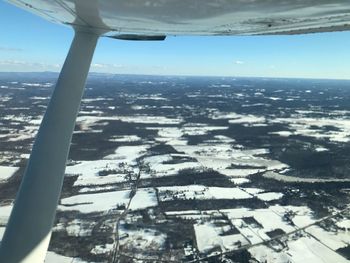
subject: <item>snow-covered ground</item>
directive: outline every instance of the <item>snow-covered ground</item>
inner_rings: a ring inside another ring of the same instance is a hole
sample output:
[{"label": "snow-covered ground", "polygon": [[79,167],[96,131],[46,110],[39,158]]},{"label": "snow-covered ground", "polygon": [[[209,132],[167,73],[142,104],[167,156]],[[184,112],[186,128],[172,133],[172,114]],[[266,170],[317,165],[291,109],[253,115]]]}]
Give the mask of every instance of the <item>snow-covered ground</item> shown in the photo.
[{"label": "snow-covered ground", "polygon": [[160,232],[153,229],[146,228],[142,228],[137,230],[133,230],[127,229],[122,225],[120,229],[119,235],[124,238],[120,239],[120,244],[127,250],[131,251],[136,248],[142,251],[162,249],[166,241],[167,236]]},{"label": "snow-covered ground", "polygon": [[[254,150],[237,149],[228,144],[222,143],[217,144],[209,144],[187,145],[179,145],[171,144],[177,151],[186,153],[190,157],[197,159],[200,164],[205,168],[212,169],[227,176],[234,177],[242,177],[269,170],[280,170],[289,166],[276,160],[273,160],[266,158],[260,156],[264,155],[268,155],[268,149],[252,149]],[[240,166],[248,166],[251,168],[240,168]]]},{"label": "snow-covered ground", "polygon": [[137,145],[135,146],[122,146],[117,148],[114,153],[107,156],[103,160],[89,161],[81,161],[75,164],[66,167],[66,174],[74,175],[78,175],[78,179],[75,181],[74,186],[97,186],[125,182],[128,180],[127,176],[127,172],[131,171],[137,174],[140,168],[137,164],[136,159],[144,155],[149,147],[149,145]]},{"label": "snow-covered ground", "polygon": [[247,199],[252,198],[252,196],[239,188],[210,187],[205,186],[201,185],[189,185],[187,186],[179,186],[159,187],[157,188],[159,192],[159,197],[160,201],[183,200],[189,200],[193,199],[198,200],[223,199]]},{"label": "snow-covered ground", "polygon": [[[243,245],[250,246],[249,251],[253,257],[261,262],[298,262],[302,262],[304,249],[306,258],[311,262],[347,262],[345,258],[336,253],[335,250],[348,246],[350,243],[350,235],[345,231],[338,230],[333,232],[327,231],[316,224],[317,222],[313,217],[312,212],[308,207],[302,206],[283,206],[275,205],[265,209],[257,209],[253,210],[245,208],[213,210],[209,211],[190,210],[184,211],[168,211],[166,216],[173,216],[198,221],[193,225],[195,232],[197,245],[200,252],[213,253],[229,250],[234,250]],[[271,246],[267,247],[265,242],[271,240],[269,233],[277,230],[286,235],[282,240],[284,244],[279,250],[271,250]],[[233,227],[239,231],[226,235],[225,232]],[[222,214],[228,215],[229,222],[220,219]],[[292,215],[288,221],[285,217],[286,214]],[[322,253],[317,253],[318,249],[323,249]],[[298,233],[303,233],[300,238]],[[338,260],[332,261],[332,258]]]},{"label": "snow-covered ground", "polygon": [[0,224],[1,224],[5,225],[7,222],[13,207],[12,203],[11,205],[0,206]]},{"label": "snow-covered ground", "polygon": [[[105,212],[109,210],[124,210],[129,201],[131,190],[123,190],[121,191],[115,191],[100,193],[95,193],[81,194],[61,199],[61,203],[58,207],[58,210],[65,211],[78,211],[82,213]],[[138,190],[132,200],[130,207],[131,210],[135,210],[144,209],[148,207],[153,207],[158,205],[156,194],[154,189],[150,188],[137,189]]]},{"label": "snow-covered ground", "polygon": [[0,182],[5,181],[12,177],[14,174],[19,168],[17,167],[1,166],[0,167]]},{"label": "snow-covered ground", "polygon": [[[290,131],[283,131],[274,133],[283,136],[300,135],[312,137],[320,139],[325,138],[331,141],[336,142],[350,142],[350,119],[345,117],[331,117],[313,118],[308,116],[308,114],[298,114],[288,118],[278,118],[271,120],[271,123],[281,123],[288,124]],[[326,132],[324,129],[327,127],[334,127],[339,130],[331,130]]]},{"label": "snow-covered ground", "polygon": [[55,232],[65,232],[68,236],[75,237],[87,237],[92,235],[93,227],[98,223],[90,220],[73,219],[72,221],[62,222],[57,223],[53,228],[54,233]]},{"label": "snow-covered ground", "polygon": [[234,112],[225,113],[216,111],[210,117],[216,120],[219,119],[228,119],[228,122],[232,124],[258,124],[256,123],[262,124],[266,122],[266,118],[262,116],[257,116],[250,114],[238,114]]},{"label": "snow-covered ground", "polygon": [[149,174],[144,173],[141,178],[158,177],[176,175],[182,170],[189,169],[199,169],[202,167],[201,164],[195,161],[187,161],[172,163],[170,162],[174,161],[174,158],[184,158],[189,157],[187,155],[171,154],[167,154],[163,155],[155,155],[148,157],[144,158],[144,162],[149,165],[150,168],[152,172],[153,173]]},{"label": "snow-covered ground", "polygon": [[350,182],[350,178],[307,178],[291,176],[282,174],[281,172],[279,173],[272,171],[268,171],[264,173],[263,176],[270,179],[274,179],[279,181],[290,182],[297,182],[310,183],[321,182],[325,183],[330,182]]},{"label": "snow-covered ground", "polygon": [[283,195],[282,193],[270,192],[265,192],[267,193],[262,193],[254,195],[259,199],[260,199],[264,201],[270,201],[278,199],[280,199]]},{"label": "snow-covered ground", "polygon": [[139,136],[135,135],[126,135],[122,136],[113,136],[113,137],[109,139],[109,141],[114,142],[137,142],[142,140]]},{"label": "snow-covered ground", "polygon": [[305,236],[288,242],[288,250],[286,253],[289,257],[290,261],[298,263],[311,262],[319,263],[330,262],[345,263],[349,261],[315,239],[309,236]]},{"label": "snow-covered ground", "polygon": [[331,249],[334,250],[348,246],[350,243],[350,235],[348,232],[344,231],[345,232],[339,231],[327,231],[324,229],[316,225],[307,228],[305,231],[311,235],[318,240],[322,241],[323,245],[324,244]]},{"label": "snow-covered ground", "polygon": [[223,235],[222,227],[217,227],[210,223],[204,223],[202,224],[194,224],[194,228],[196,236],[196,240],[198,249],[201,253],[208,252],[216,248],[219,251],[232,250],[248,244],[248,241],[240,234]]},{"label": "snow-covered ground", "polygon": [[13,206],[14,205],[8,205],[4,206],[0,206],[0,242],[3,236],[5,231],[5,227],[7,223],[11,213]]},{"label": "snow-covered ground", "polygon": [[97,122],[106,121],[110,121],[117,120],[125,122],[133,123],[148,124],[161,124],[176,125],[181,123],[184,121],[180,118],[170,118],[162,116],[137,115],[133,115],[135,116],[78,116],[77,120],[77,124],[84,123],[89,123],[90,126],[94,126]]},{"label": "snow-covered ground", "polygon": [[[169,255],[165,260],[183,260],[184,256],[205,256],[238,249],[245,245],[254,259],[260,262],[349,262],[334,251],[346,248],[350,243],[350,219],[346,213],[320,222],[317,209],[306,201],[308,191],[303,191],[302,186],[311,187],[311,183],[350,182],[349,178],[306,178],[290,177],[287,171],[294,171],[293,162],[279,157],[297,140],[308,145],[308,149],[318,155],[334,154],[335,149],[346,149],[346,143],[350,141],[350,112],[334,102],[333,108],[314,105],[316,93],[331,98],[326,89],[317,93],[310,87],[306,90],[285,90],[284,84],[274,88],[274,82],[259,88],[255,79],[243,84],[232,79],[232,83],[208,80],[210,89],[194,89],[181,81],[181,92],[172,93],[175,81],[154,81],[132,82],[127,91],[118,87],[124,82],[118,82],[115,90],[108,88],[108,93],[94,97],[91,86],[83,100],[74,135],[80,139],[101,137],[116,148],[97,160],[88,159],[70,160],[66,170],[67,178],[53,230],[54,247],[65,238],[75,246],[87,246],[83,257],[103,261],[112,250],[115,227],[118,225],[119,244],[124,254],[140,258],[149,256],[148,252],[153,251],[154,261]],[[1,154],[0,179],[1,186],[12,182],[11,178],[18,168],[28,156],[29,150],[42,118],[38,111],[46,108],[49,93],[34,92],[26,97],[30,103],[13,104],[17,96],[11,93],[52,87],[52,82],[25,81],[13,83],[1,83],[2,96],[0,108],[5,111],[0,122],[0,139],[7,149]],[[47,254],[46,263],[89,262],[72,256],[76,251],[62,252],[66,243]],[[0,205],[0,240],[12,208],[11,200],[4,199]],[[147,85],[165,85],[164,92],[141,90],[141,83]],[[341,210],[334,204],[328,208],[320,197],[320,206],[325,205],[331,215]],[[122,131],[112,134],[117,125],[122,124]],[[350,192],[343,188],[340,193],[345,198]],[[79,154],[79,150],[73,139],[74,154]],[[301,101],[305,107],[293,104]],[[196,181],[190,185],[185,185],[187,181]],[[130,210],[125,210],[131,199]],[[321,191],[315,191],[315,195],[322,195]],[[133,86],[137,86],[137,90],[132,93]],[[331,198],[325,189],[325,197]],[[130,190],[137,185],[137,191]],[[216,176],[210,179],[210,173]],[[33,107],[35,114],[30,114]]]},{"label": "snow-covered ground", "polygon": [[95,263],[90,261],[85,261],[79,258],[76,258],[63,256],[51,251],[48,251],[46,255],[46,257],[44,263],[89,263]]}]

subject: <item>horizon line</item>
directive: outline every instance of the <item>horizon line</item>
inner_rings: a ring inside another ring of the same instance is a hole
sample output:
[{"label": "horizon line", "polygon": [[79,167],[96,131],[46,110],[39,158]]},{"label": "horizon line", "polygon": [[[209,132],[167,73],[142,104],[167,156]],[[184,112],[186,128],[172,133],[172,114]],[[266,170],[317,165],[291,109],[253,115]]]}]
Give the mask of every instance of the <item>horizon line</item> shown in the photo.
[{"label": "horizon line", "polygon": [[[101,72],[97,72],[93,71],[88,73],[88,75],[94,74],[107,75],[119,75],[142,76],[148,76],[171,77],[201,77],[206,78],[204,77],[211,78],[245,78],[268,79],[285,79],[318,80],[337,80],[350,81],[350,78],[331,78],[327,77],[323,78],[309,77],[302,77],[292,76],[294,77],[288,76],[289,77],[283,76],[279,77],[269,76],[237,76],[231,75],[233,76],[227,75],[202,75],[180,74],[158,74],[136,73],[117,73]],[[61,73],[58,71],[0,71],[0,75],[1,73],[12,74],[24,74],[45,73],[51,73],[59,75]]]}]

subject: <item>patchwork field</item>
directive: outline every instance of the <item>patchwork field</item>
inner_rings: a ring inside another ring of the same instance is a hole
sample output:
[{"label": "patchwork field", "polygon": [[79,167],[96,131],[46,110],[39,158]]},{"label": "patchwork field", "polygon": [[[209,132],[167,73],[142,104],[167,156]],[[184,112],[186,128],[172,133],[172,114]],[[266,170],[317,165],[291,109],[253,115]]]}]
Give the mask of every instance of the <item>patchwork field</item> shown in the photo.
[{"label": "patchwork field", "polygon": [[[350,103],[350,81],[282,79],[171,77],[112,75],[90,74],[74,132],[61,198],[58,208],[46,263],[69,262],[286,262],[350,262]],[[12,206],[37,130],[53,89],[57,76],[51,73],[14,75],[1,73],[0,78],[0,239],[3,234]]]}]

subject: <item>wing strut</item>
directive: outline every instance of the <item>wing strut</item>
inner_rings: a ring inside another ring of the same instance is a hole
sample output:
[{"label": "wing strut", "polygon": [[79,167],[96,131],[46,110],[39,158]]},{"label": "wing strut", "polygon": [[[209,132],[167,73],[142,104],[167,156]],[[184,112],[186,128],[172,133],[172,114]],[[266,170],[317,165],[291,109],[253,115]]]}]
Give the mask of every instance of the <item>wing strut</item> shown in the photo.
[{"label": "wing strut", "polygon": [[51,234],[51,230],[54,220],[63,182],[65,167],[76,119],[85,85],[88,72],[99,35],[87,32],[83,32],[76,30],[74,39],[60,74],[54,91],[47,109],[38,132],[27,167],[18,192],[15,202],[0,248],[0,262],[12,263],[23,262],[39,263],[44,261]]}]

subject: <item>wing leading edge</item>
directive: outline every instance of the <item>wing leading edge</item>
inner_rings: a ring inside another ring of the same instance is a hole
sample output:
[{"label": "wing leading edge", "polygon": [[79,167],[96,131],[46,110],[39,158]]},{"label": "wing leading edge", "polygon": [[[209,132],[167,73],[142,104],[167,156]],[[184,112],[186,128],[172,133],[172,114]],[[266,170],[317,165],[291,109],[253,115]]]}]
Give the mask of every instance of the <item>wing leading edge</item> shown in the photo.
[{"label": "wing leading edge", "polygon": [[277,0],[257,0],[253,1],[229,0],[155,0],[148,1],[132,0],[113,1],[109,0],[8,0],[9,2],[52,21],[85,29],[91,31],[102,32],[106,35],[127,34],[150,35],[254,35],[277,34],[294,34],[350,30],[350,0],[287,0],[283,1]]}]

